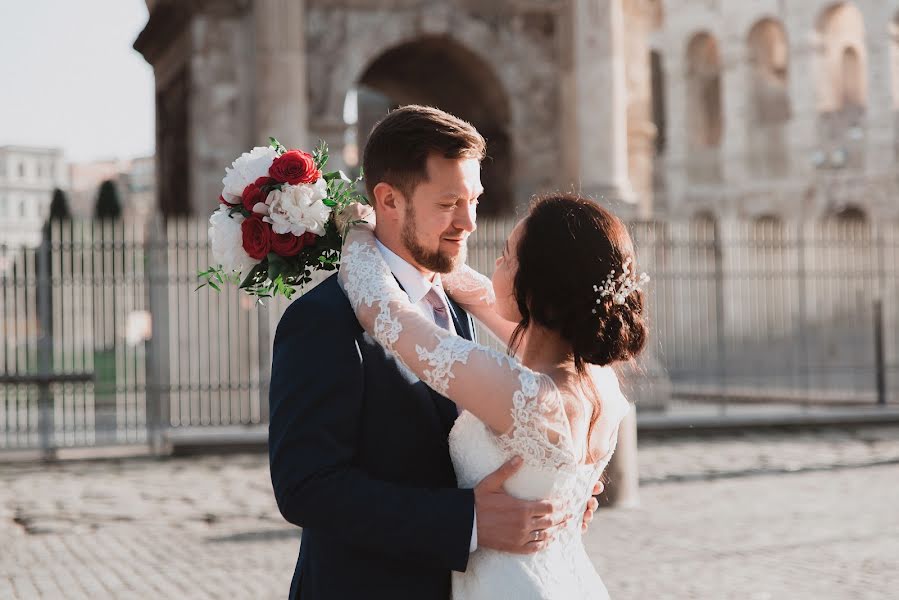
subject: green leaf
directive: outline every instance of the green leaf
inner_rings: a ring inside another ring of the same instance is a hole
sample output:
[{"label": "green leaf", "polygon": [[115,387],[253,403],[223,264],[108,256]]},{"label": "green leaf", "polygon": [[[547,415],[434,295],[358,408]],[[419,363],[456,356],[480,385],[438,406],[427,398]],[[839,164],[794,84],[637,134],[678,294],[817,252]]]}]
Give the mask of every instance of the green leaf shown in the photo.
[{"label": "green leaf", "polygon": [[270,145],[279,155],[284,153],[287,149],[274,137],[269,137]]},{"label": "green leaf", "polygon": [[261,273],[263,276],[267,270],[268,266],[266,261],[263,261],[254,266],[254,267],[245,278],[239,287],[242,289],[250,288]]},{"label": "green leaf", "polygon": [[290,266],[284,258],[274,253],[269,253],[268,257],[268,278],[274,282],[283,277],[284,274],[289,270]]},{"label": "green leaf", "polygon": [[316,168],[323,171],[325,166],[328,162],[329,156],[328,146],[323,140],[319,140],[319,145],[313,152],[313,158]]}]

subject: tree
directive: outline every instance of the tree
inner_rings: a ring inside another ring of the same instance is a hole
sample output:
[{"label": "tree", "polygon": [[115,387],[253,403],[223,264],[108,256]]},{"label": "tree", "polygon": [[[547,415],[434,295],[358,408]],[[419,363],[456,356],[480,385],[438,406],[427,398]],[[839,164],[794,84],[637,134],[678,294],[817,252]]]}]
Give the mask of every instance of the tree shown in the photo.
[{"label": "tree", "polygon": [[49,212],[49,221],[71,219],[71,213],[68,202],[67,196],[63,190],[57,188],[54,190]]},{"label": "tree", "polygon": [[99,189],[95,210],[95,218],[100,219],[116,219],[121,217],[122,213],[122,209],[117,189],[113,180],[105,180],[101,185]]}]

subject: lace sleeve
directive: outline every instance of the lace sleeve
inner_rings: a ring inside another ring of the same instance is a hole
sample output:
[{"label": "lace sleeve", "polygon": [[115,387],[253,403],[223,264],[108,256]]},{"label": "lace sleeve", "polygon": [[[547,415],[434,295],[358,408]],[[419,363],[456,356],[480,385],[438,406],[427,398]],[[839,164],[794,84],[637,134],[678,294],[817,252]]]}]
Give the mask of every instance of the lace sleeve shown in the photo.
[{"label": "lace sleeve", "polygon": [[420,313],[399,286],[377,248],[373,234],[366,229],[353,228],[345,241],[339,275],[339,279],[361,324],[365,330],[428,385],[472,413],[500,435],[501,442],[528,462],[545,467],[558,468],[576,463],[569,425],[558,391],[551,379],[528,369],[515,359],[455,335],[436,325]]},{"label": "lace sleeve", "polygon": [[442,276],[442,283],[444,288],[453,300],[460,304],[469,313],[484,325],[499,340],[502,345],[508,345],[510,338],[517,324],[506,320],[496,312],[496,296],[491,279],[480,273],[467,265],[462,265],[450,273]]},{"label": "lace sleeve", "polygon": [[442,276],[442,282],[445,289],[455,301],[466,307],[483,306],[494,307],[496,300],[492,282],[489,278],[464,263],[449,273]]}]

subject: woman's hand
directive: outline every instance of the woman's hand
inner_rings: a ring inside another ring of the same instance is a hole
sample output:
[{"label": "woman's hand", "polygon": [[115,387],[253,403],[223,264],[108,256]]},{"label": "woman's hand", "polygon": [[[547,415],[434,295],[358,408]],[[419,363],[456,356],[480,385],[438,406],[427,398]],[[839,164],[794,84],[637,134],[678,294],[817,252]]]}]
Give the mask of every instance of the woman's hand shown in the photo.
[{"label": "woman's hand", "polygon": [[346,236],[350,227],[354,226],[365,227],[374,231],[375,219],[375,214],[373,208],[369,205],[353,202],[348,205],[339,213],[335,216],[335,223],[341,236]]}]

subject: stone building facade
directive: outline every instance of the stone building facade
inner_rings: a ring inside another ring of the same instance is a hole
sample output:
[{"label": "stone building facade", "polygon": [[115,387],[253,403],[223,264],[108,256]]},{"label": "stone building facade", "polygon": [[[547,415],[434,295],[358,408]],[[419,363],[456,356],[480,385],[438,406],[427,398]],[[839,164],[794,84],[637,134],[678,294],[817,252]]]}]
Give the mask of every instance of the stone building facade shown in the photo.
[{"label": "stone building facade", "polygon": [[688,217],[745,218],[785,222],[811,221],[837,214],[874,220],[899,218],[896,111],[899,104],[899,6],[896,0],[857,0],[849,3],[824,0],[738,2],[731,0],[666,0],[660,28],[651,35],[653,76],[659,93],[655,99],[655,123],[661,124],[656,164],[656,212]]},{"label": "stone building facade", "polygon": [[36,248],[40,243],[42,226],[48,214],[54,190],[67,188],[67,174],[62,149],[14,146],[2,146],[0,150],[0,272],[4,271],[8,253],[23,246]]},{"label": "stone building facade", "polygon": [[[471,121],[488,139],[489,160],[484,163],[485,198],[481,208],[486,213],[509,213],[526,204],[534,192],[575,187],[624,202],[621,209],[649,214],[652,204],[651,171],[641,178],[628,175],[628,165],[651,170],[653,130],[649,105],[650,74],[647,42],[656,0],[493,0],[210,0],[188,3],[169,0],[147,0],[151,18],[134,45],[155,69],[157,90],[157,141],[160,201],[166,214],[203,213],[215,207],[225,166],[241,152],[275,134],[289,145],[309,147],[322,138],[331,146],[332,165],[352,168],[371,125],[391,107],[411,103],[431,103]],[[630,107],[626,88],[632,80],[640,89],[644,110]],[[628,130],[640,131],[640,143],[628,147]],[[346,111],[348,96],[359,104]]]},{"label": "stone building facade", "polygon": [[166,214],[203,213],[215,207],[224,167],[239,153],[276,135],[289,145],[310,147],[320,138],[330,143],[333,165],[353,170],[369,127],[391,107],[411,103],[435,104],[473,122],[488,138],[490,159],[484,163],[485,213],[502,214],[521,209],[535,192],[574,188],[608,199],[624,217],[807,220],[838,214],[876,218],[899,216],[895,166],[897,143],[895,111],[899,101],[899,0],[758,0],[398,0],[147,0],[151,18],[134,45],[156,69],[159,197]]}]

